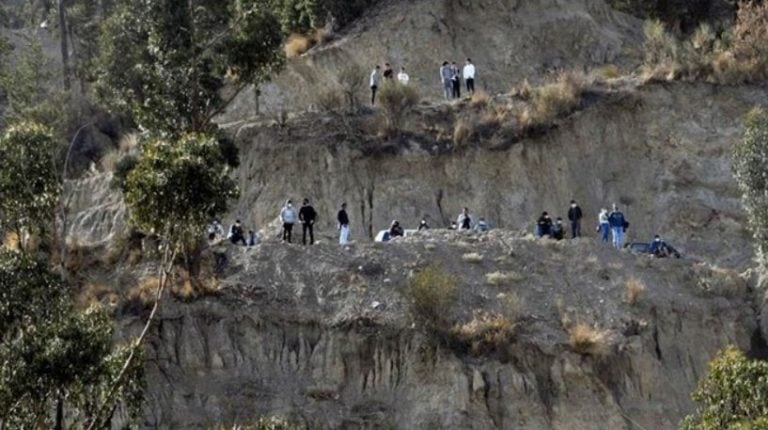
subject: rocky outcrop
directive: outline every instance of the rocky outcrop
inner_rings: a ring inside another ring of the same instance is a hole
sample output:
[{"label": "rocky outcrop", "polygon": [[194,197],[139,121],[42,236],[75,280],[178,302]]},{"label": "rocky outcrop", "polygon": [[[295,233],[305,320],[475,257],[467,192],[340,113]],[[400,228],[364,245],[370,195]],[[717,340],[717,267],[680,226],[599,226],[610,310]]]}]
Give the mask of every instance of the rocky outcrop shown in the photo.
[{"label": "rocky outcrop", "polygon": [[438,70],[442,61],[455,61],[460,65],[469,56],[478,67],[477,86],[491,93],[503,92],[527,78],[535,81],[547,73],[558,70],[580,70],[608,63],[629,66],[635,64],[639,54],[634,50],[642,36],[642,22],[612,9],[602,0],[478,0],[389,0],[380,2],[362,18],[346,29],[334,40],[288,62],[284,71],[263,87],[257,104],[253,91],[246,92],[220,120],[225,123],[255,116],[258,105],[262,111],[303,110],[317,103],[318,96],[335,88],[342,71],[356,65],[364,69],[360,99],[367,100],[368,76],[374,65],[389,62],[395,67],[406,66],[412,82],[427,99],[442,99]]},{"label": "rocky outcrop", "polygon": [[77,180],[66,181],[63,198],[67,211],[67,224],[66,240],[70,246],[91,248],[106,245],[121,235],[125,233],[127,226],[127,210],[120,192],[111,186],[112,174],[104,174]]},{"label": "rocky outcrop", "polygon": [[[151,343],[148,367],[151,394],[145,427],[167,429],[205,428],[215,423],[244,423],[263,414],[288,416],[312,429],[672,429],[692,407],[689,394],[705,371],[707,362],[719,348],[732,343],[748,349],[757,331],[756,318],[743,285],[737,282],[716,293],[703,291],[700,280],[713,273],[688,261],[648,260],[583,241],[542,243],[497,232],[485,237],[435,233],[381,246],[365,245],[344,249],[324,244],[310,249],[280,245],[262,245],[250,251],[231,250],[231,275],[223,284],[219,296],[190,304],[167,305]],[[439,264],[460,279],[460,299],[449,315],[464,322],[479,308],[493,313],[500,310],[500,294],[517,296],[523,305],[513,341],[482,355],[439,342],[414,323],[403,294],[410,271],[428,264]],[[605,355],[581,355],[568,346],[567,321],[584,322],[605,331]],[[635,276],[648,287],[635,305],[625,302],[625,282]],[[486,285],[485,274],[499,270],[519,273],[518,280],[505,286]],[[484,256],[481,263],[467,263],[461,256],[470,250]]]}]

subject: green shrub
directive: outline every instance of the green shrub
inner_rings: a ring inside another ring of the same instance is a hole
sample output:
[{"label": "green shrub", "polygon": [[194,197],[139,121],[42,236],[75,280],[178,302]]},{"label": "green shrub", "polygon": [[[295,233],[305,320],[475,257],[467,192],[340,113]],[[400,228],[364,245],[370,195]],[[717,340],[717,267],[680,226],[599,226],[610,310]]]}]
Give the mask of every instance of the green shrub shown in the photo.
[{"label": "green shrub", "polygon": [[386,132],[390,134],[394,134],[400,131],[406,117],[419,102],[420,98],[416,89],[412,86],[404,85],[397,82],[385,82],[381,87],[378,98],[386,123]]},{"label": "green shrub", "polygon": [[765,429],[768,422],[768,372],[768,362],[761,360],[753,360],[746,357],[744,353],[733,345],[720,352],[710,363],[707,375],[700,383],[692,398],[698,405],[694,414],[687,416],[680,425],[681,430]]},{"label": "green shrub", "polygon": [[454,306],[458,298],[457,292],[458,279],[454,276],[445,272],[439,266],[427,266],[416,273],[409,281],[406,293],[412,315],[430,329],[436,329],[443,330],[450,325]]}]

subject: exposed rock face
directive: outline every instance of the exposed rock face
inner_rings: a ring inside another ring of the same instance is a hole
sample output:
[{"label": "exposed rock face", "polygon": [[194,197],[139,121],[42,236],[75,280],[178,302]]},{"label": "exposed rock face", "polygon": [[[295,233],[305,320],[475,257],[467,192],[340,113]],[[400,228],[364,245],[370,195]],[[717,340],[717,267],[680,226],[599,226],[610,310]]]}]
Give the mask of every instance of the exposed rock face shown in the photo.
[{"label": "exposed rock face", "polygon": [[112,177],[110,173],[73,181],[67,181],[65,185],[65,200],[69,206],[67,225],[67,242],[72,246],[95,247],[106,245],[118,235],[123,234],[127,226],[127,211],[120,192],[114,189],[110,185]]},{"label": "exposed rock face", "polygon": [[[151,396],[146,426],[152,428],[202,428],[213,423],[244,423],[261,414],[280,414],[307,424],[312,429],[671,429],[692,407],[689,397],[715,350],[732,343],[748,349],[757,329],[755,312],[748,302],[745,285],[737,280],[723,291],[730,299],[704,292],[699,279],[713,274],[686,261],[654,260],[617,252],[586,240],[564,243],[541,243],[494,232],[489,238],[437,232],[396,244],[356,246],[345,250],[333,245],[319,245],[311,249],[284,245],[262,245],[251,251],[233,249],[231,274],[218,297],[187,305],[168,305],[151,342],[148,368]],[[410,270],[435,262],[460,278],[460,301],[452,312],[461,321],[469,321],[473,310],[500,311],[499,293],[517,295],[523,304],[515,339],[486,354],[476,355],[467,350],[440,345],[412,322],[403,294]],[[563,323],[586,322],[607,331],[605,356],[580,355],[571,350]],[[649,287],[635,306],[625,303],[625,281],[635,275]],[[498,270],[517,272],[517,281],[500,287],[485,284],[485,274]],[[462,254],[473,251],[484,256],[482,263],[464,262]]]},{"label": "exposed rock face", "polygon": [[[742,116],[766,95],[761,89],[679,84],[646,86],[595,102],[541,137],[525,139],[515,144],[503,137],[494,143],[481,142],[478,148],[451,148],[451,142],[425,140],[418,136],[403,143],[380,141],[363,145],[345,142],[339,136],[339,123],[321,116],[307,116],[292,123],[286,128],[251,123],[238,127],[236,135],[243,159],[237,175],[243,194],[231,216],[243,218],[248,226],[264,227],[275,219],[285,199],[311,197],[320,214],[319,231],[335,235],[335,214],[341,201],[349,203],[353,238],[367,238],[397,218],[407,227],[414,227],[423,215],[435,226],[446,226],[467,205],[474,215],[486,217],[494,226],[532,231],[533,223],[542,210],[565,218],[569,200],[576,199],[585,211],[584,233],[593,234],[599,209],[618,202],[630,221],[629,239],[647,241],[659,232],[686,252],[728,265],[744,266],[750,263],[751,249],[738,191],[730,169],[732,143],[741,137]],[[445,108],[432,115],[447,123],[448,133],[452,133],[452,108]]]},{"label": "exposed rock face", "polygon": [[253,117],[257,105],[264,111],[305,109],[317,102],[318,95],[334,88],[342,71],[354,65],[362,67],[366,72],[360,99],[366,101],[368,92],[368,76],[374,65],[389,62],[395,67],[405,66],[414,84],[426,98],[443,98],[438,70],[442,61],[455,61],[461,66],[469,56],[478,67],[477,86],[491,93],[506,91],[513,85],[555,70],[577,70],[607,63],[630,65],[638,55],[633,46],[638,46],[642,33],[642,22],[612,9],[602,0],[434,0],[390,1],[381,2],[337,39],[298,58],[289,60],[286,69],[263,87],[258,105],[252,91],[245,94],[221,121],[226,122]]}]

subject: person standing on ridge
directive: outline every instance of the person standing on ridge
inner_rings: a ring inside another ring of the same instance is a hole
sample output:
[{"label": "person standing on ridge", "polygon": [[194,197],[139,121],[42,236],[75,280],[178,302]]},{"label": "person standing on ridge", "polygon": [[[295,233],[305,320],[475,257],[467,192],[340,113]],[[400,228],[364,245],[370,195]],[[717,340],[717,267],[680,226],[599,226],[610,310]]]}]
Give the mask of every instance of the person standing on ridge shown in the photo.
[{"label": "person standing on ridge", "polygon": [[283,225],[283,231],[282,240],[285,242],[291,243],[292,239],[292,230],[293,226],[297,221],[297,215],[296,211],[293,206],[291,200],[287,200],[286,205],[282,209],[280,215],[280,219]]},{"label": "person standing on ridge", "polygon": [[463,230],[470,230],[472,227],[472,220],[467,207],[464,207],[462,213],[457,217],[457,222],[458,229]]},{"label": "person standing on ridge", "polygon": [[609,224],[611,229],[613,242],[612,243],[616,249],[621,249],[625,230],[628,228],[628,224],[623,213],[619,209],[615,203],[613,209],[608,218]]},{"label": "person standing on ridge", "polygon": [[309,232],[310,241],[310,245],[314,245],[314,240],[313,227],[317,217],[316,211],[310,203],[309,199],[305,198],[299,212],[299,219],[302,224],[302,241],[303,245],[307,245],[307,232]]},{"label": "person standing on ridge", "polygon": [[463,77],[465,81],[467,90],[469,94],[473,95],[475,91],[474,83],[476,71],[475,66],[472,64],[471,59],[467,58],[466,63],[463,69]]},{"label": "person standing on ridge", "polygon": [[610,230],[610,226],[608,216],[608,212],[606,208],[602,208],[599,214],[598,219],[598,223],[597,230],[600,234],[601,240],[606,243],[609,242]]},{"label": "person standing on ridge", "polygon": [[376,65],[370,76],[371,100],[371,105],[375,107],[375,100],[376,94],[381,82],[380,66]]},{"label": "person standing on ridge", "polygon": [[461,96],[461,70],[454,61],[451,66],[452,91],[453,98],[459,99]]},{"label": "person standing on ridge", "polygon": [[440,69],[440,76],[443,87],[444,95],[445,99],[447,100],[451,99],[453,92],[452,70],[448,62],[444,61]]},{"label": "person standing on ridge", "polygon": [[575,200],[572,200],[568,212],[568,218],[570,222],[571,226],[571,231],[573,239],[581,237],[581,221],[583,217],[583,214],[581,209],[578,205]]},{"label": "person standing on ridge", "polygon": [[408,85],[410,79],[408,74],[406,73],[406,69],[403,67],[401,67],[400,71],[397,76],[399,83],[404,85]]},{"label": "person standing on ridge", "polygon": [[349,225],[350,223],[348,215],[346,211],[347,204],[342,202],[341,208],[337,215],[338,226],[339,232],[339,244],[343,245],[347,244],[349,240]]}]

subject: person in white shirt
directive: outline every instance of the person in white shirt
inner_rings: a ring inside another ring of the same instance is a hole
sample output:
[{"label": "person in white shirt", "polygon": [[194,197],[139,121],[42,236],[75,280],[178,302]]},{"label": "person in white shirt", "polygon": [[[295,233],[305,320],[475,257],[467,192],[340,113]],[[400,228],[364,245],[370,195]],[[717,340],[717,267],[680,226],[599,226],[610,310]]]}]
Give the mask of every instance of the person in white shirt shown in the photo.
[{"label": "person in white shirt", "polygon": [[467,90],[470,94],[474,94],[475,89],[474,84],[475,77],[476,71],[475,66],[472,64],[471,59],[468,58],[465,65],[463,69],[463,77],[466,83]]},{"label": "person in white shirt", "polygon": [[380,66],[376,65],[372,72],[370,76],[371,100],[371,105],[375,105],[375,98],[377,90],[380,85],[382,77],[380,71]]},{"label": "person in white shirt", "polygon": [[409,81],[409,76],[406,72],[405,68],[401,67],[400,71],[397,76],[398,81],[402,84],[404,85],[408,85]]}]

